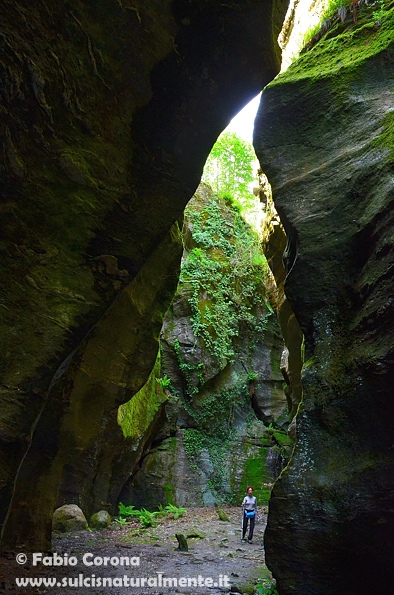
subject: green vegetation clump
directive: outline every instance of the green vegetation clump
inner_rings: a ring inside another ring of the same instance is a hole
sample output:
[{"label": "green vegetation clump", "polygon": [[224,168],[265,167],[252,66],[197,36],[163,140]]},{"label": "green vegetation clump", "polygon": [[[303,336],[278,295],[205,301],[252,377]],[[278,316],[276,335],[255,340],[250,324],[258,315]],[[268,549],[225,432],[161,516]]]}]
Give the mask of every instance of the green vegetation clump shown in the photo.
[{"label": "green vegetation clump", "polygon": [[[174,349],[177,356],[179,368],[183,374],[186,380],[188,394],[191,396],[195,394],[198,394],[200,385],[202,385],[204,381],[202,372],[204,364],[201,362],[195,366],[193,364],[185,362],[183,358],[179,340],[176,338],[174,342]],[[194,386],[194,375],[196,372],[199,381],[199,385]]]},{"label": "green vegetation clump", "polygon": [[185,430],[183,439],[185,452],[192,470],[198,470],[199,466],[201,451],[205,449],[209,454],[209,458],[213,468],[207,482],[208,487],[220,503],[226,499],[222,492],[223,484],[226,473],[226,464],[229,459],[229,451],[231,447],[231,441],[230,434],[224,439],[204,430],[189,428]]},{"label": "green vegetation clump", "polygon": [[[162,510],[166,513],[164,514],[168,515],[172,514],[175,520],[184,515],[187,511],[185,508],[176,506],[171,504],[167,504]],[[159,512],[161,512],[160,509],[162,507],[159,507]]]},{"label": "green vegetation clump", "polygon": [[196,458],[203,448],[205,448],[207,444],[207,438],[204,433],[197,429],[191,428],[187,428],[184,433],[183,440],[184,449],[189,461],[190,466],[193,470],[197,470],[197,465]]},{"label": "green vegetation clump", "polygon": [[262,579],[264,580],[262,580],[256,584],[256,589],[257,595],[279,595],[279,594],[276,588],[276,582],[274,579],[268,580]]},{"label": "green vegetation clump", "polygon": [[342,0],[328,0],[325,9],[321,15],[320,22],[307,31],[304,37],[304,47],[315,40],[319,39],[334,25],[339,23],[343,26],[347,26],[352,23],[356,26],[361,22],[372,21],[377,25],[381,25],[381,20],[385,18],[387,12],[392,6],[391,0],[377,0],[368,4],[365,2],[361,3]]},{"label": "green vegetation clump", "polygon": [[390,110],[385,116],[382,122],[382,131],[380,135],[373,141],[373,145],[378,147],[382,147],[389,151],[391,161],[394,161],[394,113]]},{"label": "green vegetation clump", "polygon": [[254,382],[258,377],[258,373],[251,371],[249,372],[248,373],[247,378],[249,382]]},{"label": "green vegetation clump", "polygon": [[234,411],[236,405],[246,405],[248,394],[245,386],[242,393],[237,385],[233,387],[224,389],[218,392],[213,392],[196,401],[193,409],[186,404],[186,409],[196,422],[196,426],[203,431],[208,436],[223,441],[229,438],[231,433]]},{"label": "green vegetation clump", "polygon": [[139,515],[138,514],[138,512],[133,505],[124,505],[121,501],[118,505],[119,513],[119,517],[127,519],[131,517]]},{"label": "green vegetation clump", "polygon": [[[185,227],[189,235],[188,243],[192,248],[184,254],[178,291],[187,296],[191,313],[190,320],[194,335],[201,349],[207,351],[214,366],[219,370],[224,370],[228,364],[235,361],[240,348],[245,350],[245,345],[239,341],[239,335],[246,333],[251,337],[247,347],[247,353],[242,352],[242,359],[245,359],[244,374],[239,374],[226,381],[222,378],[220,387],[213,382],[208,389],[204,375],[205,361],[188,360],[177,338],[173,342],[179,368],[185,378],[185,390],[176,394],[183,407],[193,420],[193,427],[183,431],[183,444],[191,469],[197,471],[202,465],[202,455],[209,458],[210,469],[207,484],[217,502],[224,502],[231,498],[225,485],[230,461],[229,453],[233,447],[235,431],[233,427],[235,411],[239,409],[249,410],[251,383],[257,382],[259,376],[252,368],[252,354],[255,347],[253,337],[260,337],[266,329],[273,312],[266,298],[265,286],[269,274],[267,262],[261,248],[259,236],[242,218],[238,208],[234,208],[231,196],[221,199],[211,193],[202,192],[204,200],[192,201],[185,211]],[[265,467],[265,450],[261,465]],[[269,500],[264,493],[264,501]],[[241,496],[237,493],[237,502]]]},{"label": "green vegetation clump", "polygon": [[259,577],[255,586],[257,595],[279,595],[276,586],[276,581],[273,577],[269,569],[264,565],[259,568]]},{"label": "green vegetation clump", "polygon": [[264,282],[268,274],[268,266],[261,249],[258,236],[244,221],[237,210],[229,209],[228,216],[224,216],[225,210],[216,196],[212,198],[206,207],[198,211],[188,207],[185,212],[191,223],[193,240],[198,245],[190,251],[185,260],[181,269],[180,282],[189,289],[191,294],[189,301],[192,312],[191,323],[195,336],[201,338],[205,347],[221,366],[234,359],[235,352],[234,345],[242,324],[256,329],[256,324],[261,324],[264,331],[264,322],[256,320],[255,307],[265,303]]},{"label": "green vegetation clump", "polygon": [[156,382],[161,386],[164,388],[169,387],[171,383],[171,379],[166,374],[161,378],[156,378]]},{"label": "green vegetation clump", "polygon": [[318,33],[322,29],[323,23],[327,22],[328,19],[332,19],[336,15],[338,15],[338,11],[343,14],[347,13],[351,3],[344,0],[328,0],[325,8],[320,17],[319,23],[308,29],[304,37],[304,46],[308,44]]},{"label": "green vegetation clump", "polygon": [[[358,10],[356,22],[353,18],[347,20],[343,23],[338,19],[332,20],[329,28],[319,36],[318,42],[310,49],[301,53],[298,59],[284,72],[277,77],[269,86],[309,79],[316,80],[328,77],[336,77],[342,69],[356,70],[361,65],[370,58],[388,49],[392,44],[394,25],[394,0],[387,0],[373,5],[364,5]],[[308,34],[309,40],[315,35]],[[346,7],[351,7],[346,3],[342,3]],[[328,18],[323,15],[323,20]],[[378,4],[379,10],[376,10]]]},{"label": "green vegetation clump", "polygon": [[171,504],[164,507],[159,504],[158,511],[149,511],[145,508],[135,509],[133,505],[125,505],[121,502],[118,504],[119,514],[116,520],[117,524],[123,525],[127,524],[127,521],[134,517],[138,519],[144,529],[155,525],[155,518],[171,515],[176,519],[186,514],[187,510],[181,507],[177,507]]},{"label": "green vegetation clump", "polygon": [[251,197],[250,184],[256,180],[253,170],[256,158],[252,145],[239,137],[234,132],[225,132],[220,135],[212,149],[206,162],[202,178],[203,181],[210,185],[216,194],[238,210],[241,210],[241,205],[250,202]]}]

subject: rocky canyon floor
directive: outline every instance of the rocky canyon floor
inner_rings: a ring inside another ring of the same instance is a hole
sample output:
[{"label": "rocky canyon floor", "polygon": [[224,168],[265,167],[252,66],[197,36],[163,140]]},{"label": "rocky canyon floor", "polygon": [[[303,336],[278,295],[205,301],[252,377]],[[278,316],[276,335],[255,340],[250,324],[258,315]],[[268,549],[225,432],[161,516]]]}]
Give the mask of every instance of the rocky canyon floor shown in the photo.
[{"label": "rocky canyon floor", "polygon": [[[80,532],[55,535],[53,540],[56,553],[57,566],[34,565],[32,554],[27,554],[26,564],[16,564],[16,556],[0,557],[0,592],[25,595],[42,593],[54,595],[89,594],[134,595],[226,595],[230,593],[255,593],[255,585],[262,580],[266,585],[271,576],[265,565],[263,539],[267,513],[261,513],[261,521],[257,522],[252,543],[241,543],[241,508],[223,507],[223,511],[228,515],[229,521],[221,521],[215,508],[188,508],[186,514],[175,520],[172,515],[157,520],[156,526],[143,529],[137,521],[123,526],[114,523],[106,530]],[[25,586],[17,586],[16,579],[52,580],[52,582],[33,587],[25,582]],[[176,534],[183,534],[187,539],[189,551],[179,551]],[[125,576],[130,582],[124,581]]]}]

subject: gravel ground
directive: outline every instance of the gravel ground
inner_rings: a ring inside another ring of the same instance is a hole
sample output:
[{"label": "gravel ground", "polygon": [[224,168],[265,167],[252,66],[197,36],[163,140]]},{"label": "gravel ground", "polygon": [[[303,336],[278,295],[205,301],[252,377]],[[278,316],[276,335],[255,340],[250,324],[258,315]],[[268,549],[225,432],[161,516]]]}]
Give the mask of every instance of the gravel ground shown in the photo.
[{"label": "gravel ground", "polygon": [[[27,563],[18,565],[13,555],[0,558],[0,593],[31,595],[41,593],[56,595],[89,595],[93,594],[124,595],[227,595],[231,593],[256,593],[253,587],[259,578],[266,578],[270,576],[264,560],[263,536],[266,523],[266,513],[261,514],[262,520],[256,524],[253,543],[241,543],[241,508],[222,507],[229,517],[230,522],[220,520],[214,508],[189,508],[186,514],[175,520],[171,515],[157,521],[157,526],[144,529],[135,521],[124,526],[113,523],[109,529],[98,531],[83,531],[70,534],[55,534],[53,539],[56,555],[44,561],[63,563],[56,566],[33,565],[32,554],[27,554]],[[53,579],[55,586],[23,587],[15,585],[17,578]],[[189,551],[183,552],[178,549],[177,532],[187,536]]]}]

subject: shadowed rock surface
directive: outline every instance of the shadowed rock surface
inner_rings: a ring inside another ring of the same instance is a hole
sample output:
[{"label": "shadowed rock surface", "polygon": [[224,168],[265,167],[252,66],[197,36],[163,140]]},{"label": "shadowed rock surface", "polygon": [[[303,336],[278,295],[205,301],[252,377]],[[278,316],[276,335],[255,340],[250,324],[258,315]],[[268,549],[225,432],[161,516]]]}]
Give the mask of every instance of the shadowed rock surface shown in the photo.
[{"label": "shadowed rock surface", "polygon": [[2,145],[1,176],[1,341],[0,502],[3,549],[49,549],[51,518],[64,468],[85,451],[93,463],[80,468],[88,486],[100,463],[102,441],[108,441],[107,427],[115,409],[141,388],[154,365],[161,322],[176,285],[181,249],[176,223],[198,184],[203,164],[217,136],[236,112],[278,73],[280,57],[276,39],[284,16],[285,2],[218,2],[104,0],[98,3],[75,0],[30,2],[4,0],[2,7],[0,68],[1,72]]},{"label": "shadowed rock surface", "polygon": [[261,164],[272,185],[274,201],[288,236],[286,293],[305,336],[304,397],[297,419],[297,443],[291,463],[274,486],[265,540],[267,563],[277,579],[280,595],[385,593],[391,588],[393,577],[393,406],[392,391],[394,377],[393,336],[393,138],[393,9],[388,10],[377,25],[369,8],[359,13],[358,23],[340,24],[277,79],[263,93],[255,133],[255,146]]}]

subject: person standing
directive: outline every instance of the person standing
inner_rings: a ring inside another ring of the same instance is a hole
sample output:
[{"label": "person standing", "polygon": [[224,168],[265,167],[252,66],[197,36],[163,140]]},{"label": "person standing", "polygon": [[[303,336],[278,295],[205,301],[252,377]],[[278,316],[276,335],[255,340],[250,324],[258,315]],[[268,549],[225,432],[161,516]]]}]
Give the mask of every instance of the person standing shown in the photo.
[{"label": "person standing", "polygon": [[245,536],[247,531],[248,523],[249,523],[248,543],[252,543],[254,529],[255,525],[255,521],[257,513],[257,501],[255,496],[253,496],[253,486],[248,486],[246,491],[246,495],[243,500],[242,505],[243,512],[242,533],[242,542],[245,542]]}]

